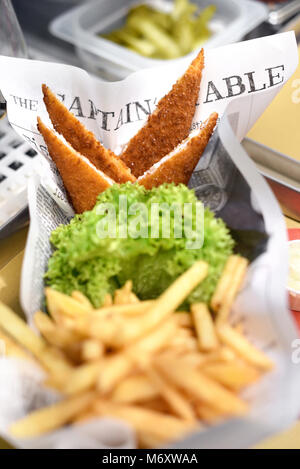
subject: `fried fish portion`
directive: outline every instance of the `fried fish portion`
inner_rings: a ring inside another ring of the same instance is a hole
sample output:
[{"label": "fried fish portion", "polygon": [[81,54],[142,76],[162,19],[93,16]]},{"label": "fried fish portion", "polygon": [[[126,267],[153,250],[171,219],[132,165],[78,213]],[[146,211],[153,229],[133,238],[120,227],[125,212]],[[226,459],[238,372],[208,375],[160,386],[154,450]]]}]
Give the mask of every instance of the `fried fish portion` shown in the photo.
[{"label": "fried fish portion", "polygon": [[173,182],[177,184],[183,183],[188,184],[190,178],[199,160],[207,145],[217,122],[218,114],[213,112],[201,128],[198,134],[192,138],[188,138],[174,150],[149,169],[145,174],[138,178],[138,183],[142,185],[147,189],[158,186],[164,183],[169,183]]},{"label": "fried fish portion", "polygon": [[197,102],[204,63],[204,53],[202,49],[181,78],[174,84],[170,92],[160,100],[155,110],[148,118],[147,122],[133,138],[129,142],[127,146],[121,155],[121,158],[131,170],[136,177],[140,176],[163,157],[168,154],[184,139],[188,137]]},{"label": "fried fish portion", "polygon": [[96,169],[89,161],[77,152],[65,144],[56,136],[54,132],[44,125],[38,116],[38,129],[42,135],[48,148],[51,157],[57,167],[76,213],[81,213],[87,210],[91,210],[95,204],[99,194],[111,186],[115,182],[101,171]]},{"label": "fried fish portion", "polygon": [[118,183],[123,183],[129,181],[134,182],[136,179],[123,161],[110,150],[105,148],[95,137],[93,133],[87,130],[83,124],[68,110],[47,86],[43,83],[42,88],[44,98],[44,102],[53,126],[58,133],[62,134],[74,149],[90,160],[93,165],[98,169],[102,171]]}]

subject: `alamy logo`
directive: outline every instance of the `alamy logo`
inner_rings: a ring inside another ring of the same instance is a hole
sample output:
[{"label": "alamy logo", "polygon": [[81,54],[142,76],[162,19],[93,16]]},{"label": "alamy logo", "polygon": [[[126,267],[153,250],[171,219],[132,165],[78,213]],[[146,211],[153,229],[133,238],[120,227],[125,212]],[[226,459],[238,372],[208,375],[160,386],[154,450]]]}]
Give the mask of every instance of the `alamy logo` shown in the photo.
[{"label": "alamy logo", "polygon": [[169,204],[165,203],[153,203],[149,205],[138,203],[129,204],[126,195],[119,195],[119,202],[117,211],[114,204],[108,203],[101,203],[96,208],[97,215],[101,216],[96,228],[97,236],[102,239],[109,238],[130,238],[134,239],[141,238],[150,238],[154,239],[161,238],[173,238],[177,239],[184,238],[186,241],[186,249],[199,249],[203,246],[204,236],[204,208],[202,202],[178,204],[180,203]]},{"label": "alamy logo", "polygon": [[292,342],[291,347],[294,349],[292,353],[291,359],[293,364],[297,365],[300,364],[300,338],[296,339]]}]

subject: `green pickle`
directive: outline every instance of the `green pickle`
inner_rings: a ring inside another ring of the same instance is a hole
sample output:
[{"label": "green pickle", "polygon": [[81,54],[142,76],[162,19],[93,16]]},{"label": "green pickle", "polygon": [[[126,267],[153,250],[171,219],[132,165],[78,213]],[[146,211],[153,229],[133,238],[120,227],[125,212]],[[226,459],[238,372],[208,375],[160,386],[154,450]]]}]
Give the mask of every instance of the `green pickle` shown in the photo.
[{"label": "green pickle", "polygon": [[185,55],[200,47],[212,34],[210,27],[210,23],[216,11],[215,5],[210,5],[199,11],[196,5],[186,0],[175,0],[173,8],[169,13],[157,10],[147,5],[140,5],[130,8],[123,27],[102,35],[106,39],[123,46],[145,57],[157,59],[174,59]]}]

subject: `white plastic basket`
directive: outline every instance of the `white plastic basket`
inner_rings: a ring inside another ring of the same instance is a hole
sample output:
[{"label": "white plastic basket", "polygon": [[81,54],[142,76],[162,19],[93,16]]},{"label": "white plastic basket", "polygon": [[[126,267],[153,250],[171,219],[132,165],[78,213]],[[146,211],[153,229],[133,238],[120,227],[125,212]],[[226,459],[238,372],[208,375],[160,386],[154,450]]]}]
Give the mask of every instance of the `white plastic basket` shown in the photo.
[{"label": "white plastic basket", "polygon": [[[89,70],[107,79],[122,79],[132,72],[143,68],[154,67],[166,61],[156,59],[146,58],[124,47],[103,38],[98,35],[112,30],[120,26],[124,21],[129,8],[134,4],[141,3],[150,4],[162,10],[170,10],[173,2],[165,0],[151,0],[140,2],[133,0],[99,0],[72,9],[60,16],[50,23],[50,30],[52,34],[73,44],[76,48],[79,56]],[[239,40],[268,17],[268,8],[259,2],[250,0],[193,0],[201,9],[213,3],[217,8],[216,13],[211,23],[213,34],[211,38],[205,42],[205,48],[211,48],[235,42]],[[195,55],[191,52],[190,56]]]}]

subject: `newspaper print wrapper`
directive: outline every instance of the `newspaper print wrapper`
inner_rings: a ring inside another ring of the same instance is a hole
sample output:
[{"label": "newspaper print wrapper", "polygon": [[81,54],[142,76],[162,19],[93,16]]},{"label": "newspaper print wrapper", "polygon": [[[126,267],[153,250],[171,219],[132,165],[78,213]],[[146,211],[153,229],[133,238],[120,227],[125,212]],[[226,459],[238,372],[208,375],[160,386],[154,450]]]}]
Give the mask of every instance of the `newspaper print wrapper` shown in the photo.
[{"label": "newspaper print wrapper", "polygon": [[[297,417],[300,407],[299,391],[300,385],[299,372],[292,359],[294,340],[298,336],[287,307],[286,284],[288,267],[285,223],[279,207],[272,193],[239,143],[294,71],[298,60],[296,41],[293,33],[285,33],[206,51],[205,56],[206,63],[192,129],[197,129],[213,110],[219,113],[220,122],[189,183],[200,199],[222,217],[252,259],[244,286],[233,307],[232,320],[242,322],[249,339],[268,354],[275,363],[274,371],[266,375],[256,384],[245,391],[244,396],[250,403],[251,413],[243,420],[228,421],[225,425],[192,435],[176,445],[183,448],[228,447],[247,447],[265,436],[286,426]],[[30,181],[28,194],[31,222],[23,266],[21,288],[21,302],[30,325],[35,311],[41,307],[43,300],[43,277],[52,249],[49,242],[49,235],[59,224],[68,222],[73,217],[73,211],[68,201],[60,178],[48,155],[46,146],[36,127],[36,121],[38,114],[46,124],[51,125],[42,98],[41,84],[46,83],[89,130],[93,131],[103,144],[118,153],[143,124],[156,104],[188,66],[187,59],[169,63],[160,68],[139,71],[122,81],[113,83],[101,82],[80,69],[64,65],[0,57],[0,87],[8,104],[8,117],[15,130],[40,153],[40,171]],[[17,446],[26,448],[87,447],[134,447],[135,439],[132,430],[121,421],[98,419],[78,428],[67,427],[37,439],[12,440],[7,429],[10,423],[34,408],[61,398],[41,386],[41,371],[4,357],[1,364],[15,379],[1,382],[3,397],[0,406],[0,430],[3,436]],[[260,243],[251,241],[251,235],[254,231],[261,234]],[[27,379],[32,372],[35,378]],[[8,388],[13,380],[13,389]]]}]

